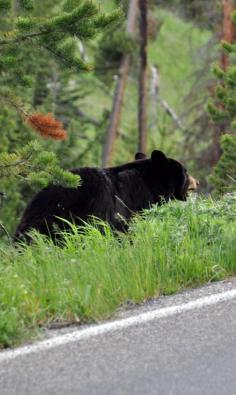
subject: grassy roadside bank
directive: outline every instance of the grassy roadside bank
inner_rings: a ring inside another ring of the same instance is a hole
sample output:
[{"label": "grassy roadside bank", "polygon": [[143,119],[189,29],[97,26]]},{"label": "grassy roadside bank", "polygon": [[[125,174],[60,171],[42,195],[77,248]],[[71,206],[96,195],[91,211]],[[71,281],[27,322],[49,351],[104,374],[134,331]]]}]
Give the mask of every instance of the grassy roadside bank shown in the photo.
[{"label": "grassy roadside bank", "polygon": [[140,302],[155,295],[173,293],[187,287],[196,286],[211,281],[219,280],[236,273],[236,196],[230,195],[218,201],[203,198],[185,203],[176,202],[157,208],[153,208],[135,219],[128,234],[115,237],[108,227],[104,227],[105,235],[101,234],[96,228],[89,226],[80,234],[75,228],[72,235],[66,235],[64,248],[60,248],[38,236],[34,245],[25,247],[19,250],[0,245],[0,348],[19,344],[39,334],[40,328],[56,321],[94,322],[99,319],[109,317],[116,308],[130,300]]}]

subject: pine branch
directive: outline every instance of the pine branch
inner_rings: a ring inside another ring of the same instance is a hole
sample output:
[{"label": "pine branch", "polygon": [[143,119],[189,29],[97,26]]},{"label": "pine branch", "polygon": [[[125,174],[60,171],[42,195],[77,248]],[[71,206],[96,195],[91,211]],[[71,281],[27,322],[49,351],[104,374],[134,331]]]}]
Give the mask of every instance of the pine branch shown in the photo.
[{"label": "pine branch", "polygon": [[75,58],[73,62],[78,64],[73,64],[63,57],[63,53],[60,51],[56,49],[54,49],[49,46],[45,45],[45,43],[41,43],[41,46],[47,50],[61,62],[65,66],[71,69],[77,70],[79,65],[80,70],[89,71],[91,71],[93,66],[85,64],[84,62],[79,59],[77,59],[77,62],[75,62]]},{"label": "pine branch", "polygon": [[[18,43],[22,41],[25,41],[29,39],[36,38],[43,35],[47,35],[53,33],[50,31],[43,31],[45,32],[30,33],[26,35],[24,35],[17,37],[14,39],[10,39],[0,40],[0,46],[3,45],[13,44]],[[61,30],[59,31],[59,30],[56,32],[62,32],[63,34],[63,31]]]},{"label": "pine branch", "polygon": [[34,153],[33,150],[28,154],[28,156],[22,159],[16,161],[12,163],[6,163],[2,165],[0,163],[0,169],[3,169],[13,167],[18,167],[25,164],[29,161],[33,154]]}]

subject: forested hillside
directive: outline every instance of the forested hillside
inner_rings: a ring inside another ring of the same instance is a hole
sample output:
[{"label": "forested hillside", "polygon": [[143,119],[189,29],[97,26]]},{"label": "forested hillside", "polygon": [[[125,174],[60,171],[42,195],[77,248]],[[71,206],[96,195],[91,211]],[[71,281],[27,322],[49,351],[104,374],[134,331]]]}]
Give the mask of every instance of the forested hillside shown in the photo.
[{"label": "forested hillside", "polygon": [[[123,56],[131,57],[127,82],[124,91],[124,101],[108,164],[117,164],[131,160],[138,147],[139,50],[140,40],[138,13],[130,34],[127,29],[130,3],[108,0],[102,2],[96,1],[86,10],[84,2],[73,0],[55,2],[48,0],[41,5],[33,1],[2,0],[0,4],[1,16],[1,34],[0,47],[2,51],[1,70],[1,106],[0,110],[1,128],[1,189],[4,207],[1,213],[2,222],[7,222],[11,232],[26,202],[36,189],[56,179],[66,182],[69,176],[55,169],[55,158],[38,158],[42,149],[53,153],[64,170],[84,165],[97,166],[101,165],[110,123],[109,119]],[[167,8],[165,2],[151,1],[148,5],[148,60],[146,90],[146,115],[147,151],[157,148],[182,161],[201,180],[202,190],[210,190],[212,186],[207,178],[218,159],[215,153],[216,145],[214,128],[206,109],[209,98],[213,96],[216,83],[211,68],[213,61],[220,63],[219,39],[223,36],[223,12],[219,1],[213,10],[194,0],[185,7],[181,1],[172,1]],[[51,114],[62,123],[68,134],[66,139],[55,141],[37,136],[25,121],[25,114]],[[29,141],[38,140],[42,148],[35,144],[17,156]],[[93,14],[97,19],[96,12],[101,14],[99,22],[91,29]],[[81,27],[74,30],[68,25],[75,22],[81,18]],[[17,160],[25,161],[27,169],[18,168]],[[76,15],[76,6],[82,6],[81,15]],[[108,14],[107,21],[102,20],[104,11]],[[91,18],[91,23],[85,20]]]}]

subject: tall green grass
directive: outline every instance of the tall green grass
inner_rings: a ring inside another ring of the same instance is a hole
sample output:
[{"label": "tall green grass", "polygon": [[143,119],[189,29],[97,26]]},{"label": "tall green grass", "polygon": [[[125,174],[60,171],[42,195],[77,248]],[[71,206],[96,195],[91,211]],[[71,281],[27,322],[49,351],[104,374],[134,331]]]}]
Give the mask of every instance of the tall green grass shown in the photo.
[{"label": "tall green grass", "polygon": [[0,246],[0,347],[12,346],[39,335],[41,327],[49,325],[55,321],[92,322],[109,317],[120,306],[128,301],[141,302],[154,296],[173,293],[185,288],[221,279],[236,273],[236,196],[230,195],[221,200],[199,199],[185,203],[173,202],[161,207],[155,207],[134,219],[128,233],[116,235],[104,223],[102,233],[95,227],[89,225],[79,231],[72,224],[72,233],[64,235],[63,246],[55,245],[40,235],[35,234],[32,246],[21,246],[17,248]]}]

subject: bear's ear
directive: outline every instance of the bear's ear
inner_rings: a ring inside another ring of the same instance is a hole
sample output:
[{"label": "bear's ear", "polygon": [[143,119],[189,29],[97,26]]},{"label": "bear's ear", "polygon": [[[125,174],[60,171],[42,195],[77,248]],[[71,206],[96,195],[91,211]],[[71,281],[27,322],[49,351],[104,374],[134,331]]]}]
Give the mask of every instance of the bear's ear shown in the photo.
[{"label": "bear's ear", "polygon": [[135,154],[135,160],[145,159],[148,157],[143,153],[139,152]]},{"label": "bear's ear", "polygon": [[151,155],[151,160],[154,164],[163,165],[168,163],[168,160],[164,153],[160,151],[156,150],[154,150]]}]

